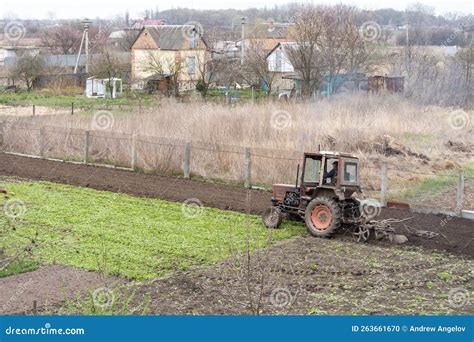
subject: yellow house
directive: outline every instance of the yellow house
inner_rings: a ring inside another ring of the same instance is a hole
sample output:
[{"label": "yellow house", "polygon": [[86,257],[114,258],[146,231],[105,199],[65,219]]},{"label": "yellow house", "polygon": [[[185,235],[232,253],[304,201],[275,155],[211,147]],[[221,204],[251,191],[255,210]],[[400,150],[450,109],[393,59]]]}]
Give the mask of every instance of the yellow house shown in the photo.
[{"label": "yellow house", "polygon": [[165,91],[169,90],[172,85],[177,84],[180,91],[194,89],[198,81],[207,71],[205,66],[208,58],[208,50],[206,44],[197,29],[191,25],[156,25],[152,26],[145,26],[141,31],[132,46],[131,71],[132,79],[138,88],[142,88],[151,84],[158,90]]}]

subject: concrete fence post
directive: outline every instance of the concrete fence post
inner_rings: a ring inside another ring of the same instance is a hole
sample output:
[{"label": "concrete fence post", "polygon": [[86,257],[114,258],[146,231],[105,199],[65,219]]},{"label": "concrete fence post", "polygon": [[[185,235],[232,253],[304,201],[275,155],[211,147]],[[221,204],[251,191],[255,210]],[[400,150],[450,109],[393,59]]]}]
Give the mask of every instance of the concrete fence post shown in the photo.
[{"label": "concrete fence post", "polygon": [[190,142],[186,142],[185,146],[184,157],[184,161],[183,168],[184,178],[190,178],[190,168],[191,150],[191,146]]},{"label": "concrete fence post", "polygon": [[74,113],[74,102],[72,102],[71,105],[71,115],[75,114]]},{"label": "concrete fence post", "polygon": [[42,159],[45,155],[45,131],[44,127],[40,127],[39,134],[40,153],[40,157],[42,157]]},{"label": "concrete fence post", "polygon": [[132,133],[131,138],[131,168],[134,170],[136,170],[137,159],[136,148],[136,133]]},{"label": "concrete fence post", "polygon": [[5,127],[5,123],[4,121],[0,121],[0,147],[2,147],[4,143],[4,137],[5,131],[4,133]]},{"label": "concrete fence post", "polygon": [[35,116],[36,112],[36,108],[34,104],[32,107],[32,115]]},{"label": "concrete fence post", "polygon": [[381,192],[380,194],[382,207],[387,205],[387,198],[388,178],[388,173],[387,162],[383,162],[382,166],[381,177]]},{"label": "concrete fence post", "polygon": [[244,173],[245,188],[251,188],[251,149],[249,148],[245,148],[245,175]]},{"label": "concrete fence post", "polygon": [[460,214],[463,209],[464,195],[465,179],[465,175],[464,170],[459,171],[458,185],[456,201],[456,212]]},{"label": "concrete fence post", "polygon": [[89,161],[89,156],[90,138],[90,132],[91,131],[87,130],[85,132],[85,141],[84,158],[84,162],[86,165]]}]

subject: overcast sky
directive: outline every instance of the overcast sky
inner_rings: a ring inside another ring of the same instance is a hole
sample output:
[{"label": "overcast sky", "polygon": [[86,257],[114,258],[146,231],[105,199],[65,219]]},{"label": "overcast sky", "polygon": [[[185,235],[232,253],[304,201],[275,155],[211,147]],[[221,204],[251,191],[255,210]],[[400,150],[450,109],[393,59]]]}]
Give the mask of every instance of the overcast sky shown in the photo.
[{"label": "overcast sky", "polygon": [[[132,17],[138,17],[144,9],[157,7],[161,10],[172,8],[183,7],[198,9],[221,9],[226,8],[245,9],[251,7],[271,7],[288,3],[288,0],[202,0],[102,0],[0,0],[0,13],[5,17],[10,17],[15,14],[20,19],[33,18],[43,19],[53,16],[57,18],[71,18],[92,17],[111,18],[118,14],[122,14],[128,9]],[[437,14],[452,12],[468,14],[474,14],[474,0],[426,0],[422,1],[410,0],[344,0],[336,1],[312,0],[313,4],[328,4],[341,3],[355,5],[360,8],[367,9],[392,8],[403,11],[409,3],[419,2],[434,7]]]}]

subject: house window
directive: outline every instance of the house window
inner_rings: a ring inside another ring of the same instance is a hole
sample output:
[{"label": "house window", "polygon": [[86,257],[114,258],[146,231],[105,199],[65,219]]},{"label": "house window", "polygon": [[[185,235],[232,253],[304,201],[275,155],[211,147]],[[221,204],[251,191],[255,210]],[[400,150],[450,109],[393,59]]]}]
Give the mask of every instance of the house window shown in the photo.
[{"label": "house window", "polygon": [[194,56],[190,57],[187,57],[187,68],[188,74],[195,74],[196,62],[196,57]]}]

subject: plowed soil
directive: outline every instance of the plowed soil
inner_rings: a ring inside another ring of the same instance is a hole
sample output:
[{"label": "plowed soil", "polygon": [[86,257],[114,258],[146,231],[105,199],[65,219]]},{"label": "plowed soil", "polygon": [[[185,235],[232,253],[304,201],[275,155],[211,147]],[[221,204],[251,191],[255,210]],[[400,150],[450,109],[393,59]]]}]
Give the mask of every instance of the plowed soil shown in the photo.
[{"label": "plowed soil", "polygon": [[82,293],[104,287],[108,283],[112,282],[112,278],[106,278],[95,272],[91,272],[73,267],[61,265],[46,265],[34,271],[0,278],[0,287],[2,290],[0,293],[0,315],[34,313],[33,306],[35,300],[37,310],[43,312],[49,308],[54,307],[63,302],[67,298],[73,297]]},{"label": "plowed soil", "polygon": [[[236,256],[218,265],[187,271],[178,271],[169,278],[156,280],[147,284],[133,286],[122,292],[122,298],[129,298],[126,293],[134,293],[133,304],[137,307],[146,300],[150,301],[147,309],[153,314],[167,315],[186,314],[190,315],[209,314],[256,315],[288,315],[327,314],[362,315],[473,314],[474,304],[469,298],[473,284],[470,272],[473,266],[473,260],[449,254],[432,253],[414,248],[387,248],[348,241],[317,239],[308,236],[291,240],[252,254],[249,259]],[[454,302],[454,292],[460,297],[459,302]]]},{"label": "plowed soil", "polygon": [[[153,197],[180,202],[190,198],[198,198],[205,206],[256,214],[260,214],[270,203],[270,193],[260,190],[250,190],[218,184],[214,184],[193,180],[155,175],[150,175],[122,170],[86,165],[59,162],[0,153],[0,175],[7,176],[14,176],[27,179],[48,181],[74,185],[115,192],[125,193],[134,196]],[[465,219],[443,217],[434,215],[418,214],[390,209],[383,209],[378,219],[393,218],[406,218],[411,217],[411,219],[395,226],[398,232],[407,235],[409,239],[408,244],[466,255],[470,257],[474,256],[474,221]],[[404,224],[413,229],[427,230],[436,232],[441,235],[430,239],[413,236]],[[378,242],[383,245],[387,242]]]}]

